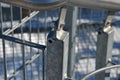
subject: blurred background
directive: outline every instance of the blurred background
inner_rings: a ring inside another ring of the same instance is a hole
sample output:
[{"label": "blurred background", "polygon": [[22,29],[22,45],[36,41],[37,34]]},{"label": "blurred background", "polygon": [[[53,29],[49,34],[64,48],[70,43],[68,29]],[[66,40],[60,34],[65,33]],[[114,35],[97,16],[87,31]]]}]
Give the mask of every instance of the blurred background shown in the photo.
[{"label": "blurred background", "polygon": [[[19,39],[29,41],[33,43],[44,45],[46,45],[47,40],[47,36],[50,30],[52,30],[53,26],[53,22],[57,20],[58,19],[60,10],[56,9],[48,11],[41,11],[37,12],[37,11],[30,10],[20,7],[15,7],[15,6],[3,3],[0,3],[0,33],[6,34],[13,38],[10,39]],[[74,26],[78,28],[77,29],[75,39],[75,67],[74,71],[75,75],[75,80],[79,80],[86,74],[95,70],[96,58],[96,49],[97,35],[100,28],[104,26],[104,23],[108,15],[108,11],[106,10],[100,10],[85,8],[80,8],[79,6],[78,11],[77,26]],[[0,39],[0,80],[4,80],[4,74],[5,76],[4,69],[6,65],[6,70],[8,79],[11,80],[23,80],[24,75],[23,77],[22,73],[26,72],[26,80],[44,80],[42,79],[43,71],[43,57],[46,56],[46,51],[26,45],[19,44],[15,42],[7,40]],[[114,16],[112,23],[112,26],[114,30],[114,40],[112,52],[112,57],[111,62],[113,62],[113,64],[120,64],[120,38],[119,34],[120,30],[120,12],[117,12]],[[119,80],[120,78],[120,69],[118,68],[110,70],[110,76],[111,80]],[[25,64],[26,69],[23,72],[23,65],[21,64]],[[89,79],[90,80],[94,80],[94,76]],[[21,23],[20,28],[18,25]],[[6,61],[4,61],[5,59],[6,57]],[[26,19],[27,21],[24,20]],[[41,56],[39,57],[36,56]]]}]

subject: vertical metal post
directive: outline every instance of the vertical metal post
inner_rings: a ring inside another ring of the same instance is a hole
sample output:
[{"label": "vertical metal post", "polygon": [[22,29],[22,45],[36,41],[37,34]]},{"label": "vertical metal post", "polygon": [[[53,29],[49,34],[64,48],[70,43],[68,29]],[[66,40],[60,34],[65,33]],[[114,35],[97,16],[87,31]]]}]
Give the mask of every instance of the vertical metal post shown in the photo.
[{"label": "vertical metal post", "polygon": [[[42,80],[40,78],[40,57],[38,57],[38,62],[35,64],[39,64],[37,66],[38,76],[38,80]],[[38,39],[37,42],[39,45],[40,35],[40,27],[37,27],[37,35]],[[39,19],[38,15],[37,17],[37,22],[38,26],[40,26]],[[38,53],[40,53],[40,50],[38,48]],[[42,55],[45,53],[44,50]],[[44,55],[43,57],[45,57]],[[44,62],[45,62],[45,61],[44,60]],[[44,63],[43,62],[43,64],[44,64]],[[44,69],[44,71],[45,71],[45,70]],[[43,77],[44,77],[44,76],[43,75]]]},{"label": "vertical metal post", "polygon": [[[23,79],[26,80],[27,79],[26,75],[26,71],[25,58],[25,47],[22,43],[21,45],[22,57],[23,69]],[[20,21],[21,21],[23,17],[22,12],[23,14],[22,9],[24,8],[20,7]],[[23,41],[24,43],[24,39],[23,36],[24,38],[23,33],[23,28],[21,26],[21,38]]]},{"label": "vertical metal post", "polygon": [[45,55],[43,50],[42,59],[42,80],[45,80]]},{"label": "vertical metal post", "polygon": [[[16,71],[15,60],[15,51],[14,46],[14,42],[12,42],[12,51],[13,55],[12,53],[13,57],[12,56],[13,60],[13,67],[14,73]],[[13,7],[11,3],[10,7],[10,11],[11,19],[11,28],[13,28],[13,15],[14,17],[13,12]],[[14,37],[14,30],[12,33],[12,37]],[[16,80],[16,77],[14,77],[14,80]]]},{"label": "vertical metal post", "polygon": [[[32,34],[31,36],[32,28],[32,20],[30,18],[29,23],[29,41],[32,42]],[[31,72],[30,73],[31,77],[30,75],[31,80],[33,80],[33,73],[32,66],[32,62],[30,65]],[[32,57],[32,47],[30,47],[30,57]],[[28,14],[29,12],[29,16],[30,16],[31,10],[29,10]]]},{"label": "vertical metal post", "polygon": [[[111,23],[112,19],[111,15],[109,15],[107,21],[106,19],[105,27],[98,32],[97,41],[97,47],[96,62],[96,69],[99,69],[107,66],[111,66],[108,64],[108,62],[111,58],[112,56],[112,52],[113,40],[113,36],[114,32],[112,27],[110,26],[112,25],[108,25]],[[104,72],[103,72],[99,74],[96,75],[96,80],[110,80],[110,71],[106,71]]]},{"label": "vertical metal post", "polygon": [[[108,62],[110,58],[111,60],[112,55],[112,51],[113,39],[113,32],[114,34],[112,27],[111,30],[110,30],[106,32],[99,32],[98,34],[97,41],[98,39],[97,44],[97,48],[96,63],[96,69],[99,69],[103,67],[107,66],[107,62]],[[103,73],[101,73],[97,75],[96,76],[96,80],[105,80],[105,77],[109,77],[109,73],[106,73],[106,76],[104,71]]]},{"label": "vertical metal post", "polygon": [[[3,51],[3,63],[4,75],[4,80],[7,80],[7,63],[6,52],[5,41],[6,40],[2,39]],[[3,22],[3,16],[1,2],[0,4],[0,18],[1,26],[0,24],[1,28],[1,34],[3,34],[4,28],[2,24]]]},{"label": "vertical metal post", "polygon": [[56,31],[55,33],[55,31],[51,31],[48,36],[47,47],[47,57],[46,62],[47,60],[46,73],[46,80],[64,80],[66,77],[67,71],[67,67],[68,51],[69,35],[69,33],[65,31],[61,30],[60,31]]},{"label": "vertical metal post", "polygon": [[77,26],[77,22],[78,12],[78,8],[76,8],[78,7],[68,6],[67,11],[66,20],[65,24],[66,22],[64,29],[64,30],[69,32],[70,35],[69,40],[69,46],[68,50],[69,48],[68,53],[69,53],[68,56],[68,66],[67,75],[68,79],[73,80],[74,80],[74,68],[75,58],[74,60],[75,56],[75,39]]}]

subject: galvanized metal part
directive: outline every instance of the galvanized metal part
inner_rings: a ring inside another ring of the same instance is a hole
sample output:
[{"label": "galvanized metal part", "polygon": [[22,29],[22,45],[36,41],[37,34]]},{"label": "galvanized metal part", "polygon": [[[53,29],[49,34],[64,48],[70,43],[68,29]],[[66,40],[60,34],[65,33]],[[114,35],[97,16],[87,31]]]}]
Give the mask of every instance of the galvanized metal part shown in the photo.
[{"label": "galvanized metal part", "polygon": [[[111,24],[114,12],[110,12],[110,16],[109,14],[106,20],[105,25],[99,32],[98,30],[97,43],[97,47],[96,62],[96,69],[98,69],[102,68],[106,66],[110,66],[110,64],[107,64],[110,59],[111,59],[112,55],[112,50],[113,42],[113,38],[114,32],[112,26],[111,28]],[[99,74],[96,75],[96,80],[110,80],[109,73],[110,75],[110,71],[106,71],[104,72],[103,72]],[[107,74],[106,76],[104,75]]]},{"label": "galvanized metal part", "polygon": [[25,0],[23,1],[35,3],[45,4],[54,3],[62,0]]},{"label": "galvanized metal part", "polygon": [[40,11],[45,10],[50,10],[51,9],[60,7],[64,5],[65,3],[66,5],[67,0],[60,0],[56,2],[52,3],[42,4],[38,3],[34,3],[23,0],[0,0],[0,2],[3,2],[15,5],[15,6],[19,6],[24,7],[29,9],[38,10],[42,10]]},{"label": "galvanized metal part", "polygon": [[63,7],[61,7],[61,9],[59,17],[58,27],[57,30],[59,30],[63,29],[63,28],[65,25],[65,20],[67,11],[67,7],[65,6]]},{"label": "galvanized metal part", "polygon": [[120,11],[120,6],[119,8],[120,2],[119,0],[69,0],[68,5],[73,5],[81,7],[88,8],[99,9],[113,11]]},{"label": "galvanized metal part", "polygon": [[3,2],[11,4],[18,6],[25,7],[30,9],[39,10],[50,10],[51,9],[60,7],[65,5],[69,5],[69,6],[73,5],[74,6],[75,5],[76,6],[88,8],[100,9],[104,9],[112,11],[119,11],[120,9],[119,4],[120,6],[120,1],[118,0],[113,0],[115,1],[111,0],[88,0],[90,1],[86,0],[61,0],[53,1],[50,3],[45,3],[50,0],[46,0],[48,1],[44,2],[44,4],[40,4],[40,3],[42,1],[44,0],[39,0],[40,1],[38,4],[37,2],[39,1],[37,0],[37,1],[30,0],[32,1],[30,2],[23,0],[0,0],[0,2]]},{"label": "galvanized metal part", "polygon": [[105,22],[104,28],[111,26],[112,20],[115,13],[114,11],[109,11],[108,14],[108,16]]},{"label": "galvanized metal part", "polygon": [[[104,32],[98,32],[97,44],[97,48],[96,63],[96,69],[98,69],[102,68],[106,66],[109,66],[105,64],[107,63],[110,58],[111,60],[112,55],[112,51],[113,41],[113,35],[114,33],[113,28],[109,28],[109,30]],[[96,80],[102,80],[100,79],[105,80],[105,72],[104,72],[102,73],[101,73],[97,75],[96,76]]]},{"label": "galvanized metal part", "polygon": [[64,30],[69,32],[69,47],[68,54],[69,52],[68,59],[68,67],[67,74],[68,80],[76,80],[73,78],[75,78],[74,74],[75,76],[74,71],[75,67],[74,63],[75,65],[75,41],[76,37],[77,23],[78,11],[78,7],[68,6],[67,7],[67,11],[65,23],[66,23],[64,29]]},{"label": "galvanized metal part", "polygon": [[[46,73],[46,80],[64,80],[66,78],[65,75],[67,72],[68,55],[68,51],[69,37],[69,33],[65,31],[61,30],[57,31],[56,30],[57,34],[54,33],[56,32],[52,31],[50,32],[48,36],[47,45],[47,57],[46,62],[47,60]],[[56,35],[56,39],[54,36]]]}]

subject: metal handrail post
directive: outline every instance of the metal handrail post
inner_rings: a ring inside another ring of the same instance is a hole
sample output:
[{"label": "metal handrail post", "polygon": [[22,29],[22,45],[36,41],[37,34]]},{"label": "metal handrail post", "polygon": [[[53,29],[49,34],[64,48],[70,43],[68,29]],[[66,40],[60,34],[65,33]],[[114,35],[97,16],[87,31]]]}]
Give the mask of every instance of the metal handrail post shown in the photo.
[{"label": "metal handrail post", "polygon": [[47,43],[47,51],[46,64],[47,62],[46,67],[46,80],[65,80],[67,77],[67,68],[68,56],[68,52],[69,38],[69,34],[68,32],[63,30],[65,18],[66,16],[66,8],[63,7],[61,10],[61,13],[59,19],[58,26],[57,24],[56,29],[54,29],[48,34]]},{"label": "metal handrail post", "polygon": [[[113,38],[114,32],[112,27],[111,26],[112,19],[114,14],[114,12],[110,12],[110,14],[109,14],[105,23],[105,26],[101,29],[98,31],[97,41],[97,45],[96,60],[96,69],[99,69],[107,66],[111,66],[110,65],[108,62],[111,60],[112,54],[113,40]],[[99,74],[98,74],[94,77],[96,77],[96,80],[110,80],[110,71],[106,71],[104,72],[103,72]]]},{"label": "metal handrail post", "polygon": [[70,33],[69,37],[70,35],[69,42],[69,49],[68,54],[69,52],[68,57],[68,66],[67,75],[68,79],[73,80],[74,80],[74,70],[75,56],[75,40],[77,25],[77,21],[78,11],[78,7],[68,6],[67,11],[66,20],[66,24],[64,28],[64,30],[69,32]]}]

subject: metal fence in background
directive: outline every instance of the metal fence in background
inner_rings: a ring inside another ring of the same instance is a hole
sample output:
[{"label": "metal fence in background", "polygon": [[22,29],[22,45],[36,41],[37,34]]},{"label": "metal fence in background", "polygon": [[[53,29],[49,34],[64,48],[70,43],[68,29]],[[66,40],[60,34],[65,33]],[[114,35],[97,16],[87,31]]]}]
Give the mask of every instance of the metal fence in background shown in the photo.
[{"label": "metal fence in background", "polygon": [[[1,44],[0,51],[0,79],[3,80],[40,80],[44,80],[45,78],[45,66],[46,44],[46,38],[48,31],[49,30],[51,29],[50,25],[47,20],[47,12],[42,12],[44,13],[39,14],[40,12],[39,11],[35,11],[27,10],[21,7],[21,8],[6,4],[2,3],[0,3],[0,30],[1,33],[0,38],[1,38],[0,43]],[[42,23],[40,22],[43,21]],[[42,18],[39,18],[40,17]],[[53,18],[54,20],[54,17]]]},{"label": "metal fence in background", "polygon": [[[48,11],[41,12],[39,11],[34,11],[30,10],[20,7],[15,7],[15,6],[3,3],[0,3],[0,33],[1,31],[0,38],[1,38],[0,43],[0,79],[3,80],[45,80],[46,78],[46,49],[47,38],[48,32],[52,30],[53,22],[58,23],[54,22],[58,19],[59,13],[59,9]],[[96,66],[96,62],[97,56],[96,54],[97,46],[96,46],[98,39],[97,40],[98,33],[104,26],[105,21],[108,15],[108,11],[97,10],[93,9],[83,8],[79,8],[78,10],[77,29],[75,39],[75,69],[74,67],[75,80],[79,80],[84,76],[90,72],[94,71]],[[120,25],[119,21],[119,17],[120,15],[118,11],[114,17],[112,25],[114,29],[114,42],[112,52],[112,56],[111,60],[109,60],[110,65],[114,65],[119,64],[120,58],[120,40],[119,33],[120,29],[119,25]],[[118,80],[120,72],[119,73],[119,68],[118,68],[110,70],[110,76],[109,74],[110,80]],[[89,80],[94,80],[95,76],[89,78]],[[101,53],[102,55],[102,50]]]},{"label": "metal fence in background", "polygon": [[[87,74],[92,72],[96,70],[96,61],[101,54],[101,57],[103,57],[107,54],[103,54],[104,52],[104,50],[101,50],[99,55],[96,54],[98,46],[101,46],[99,45],[104,44],[105,40],[104,40],[98,45],[98,41],[100,41],[100,38],[98,38],[99,32],[104,26],[105,21],[108,15],[108,11],[104,11],[92,9],[86,9],[80,8],[79,11],[78,18],[78,22],[76,42],[75,53],[76,53],[75,64],[75,80],[79,80]],[[120,53],[120,45],[119,47],[120,42],[119,35],[118,37],[119,31],[119,12],[114,15],[112,26],[114,30],[114,38],[112,52],[112,57],[109,57],[109,60],[106,62],[106,67],[107,65],[107,64],[112,65],[120,64],[119,63],[119,59],[118,57]],[[109,77],[110,79],[111,80],[118,80],[119,78],[119,68],[115,68],[115,69],[110,70],[110,73],[105,73],[104,77]],[[99,80],[95,78],[96,75],[94,75],[85,80]],[[104,61],[102,61],[103,58],[102,58],[98,60],[101,60],[104,64]],[[104,39],[104,37],[101,37],[101,39]],[[97,64],[101,64],[100,62]],[[102,76],[101,78],[98,78],[101,80]],[[108,55],[110,55],[109,52]]]}]

